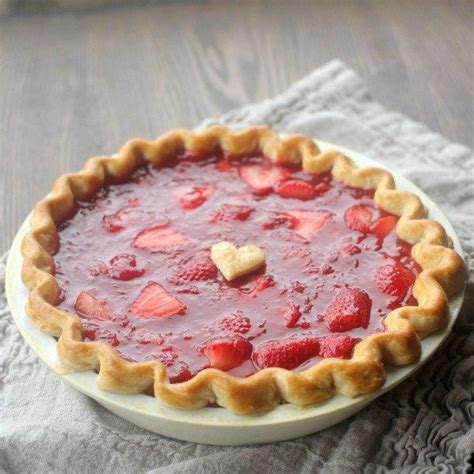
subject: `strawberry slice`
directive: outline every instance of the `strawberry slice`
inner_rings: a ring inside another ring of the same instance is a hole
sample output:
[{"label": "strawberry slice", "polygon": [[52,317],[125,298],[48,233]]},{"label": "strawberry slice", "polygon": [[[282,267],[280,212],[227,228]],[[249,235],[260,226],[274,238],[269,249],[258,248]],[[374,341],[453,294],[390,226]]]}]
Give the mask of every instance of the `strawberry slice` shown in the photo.
[{"label": "strawberry slice", "polygon": [[272,165],[243,165],[239,167],[239,175],[243,180],[252,190],[255,195],[265,195],[270,193],[275,185],[276,186],[287,178],[289,174],[288,170],[284,168]]},{"label": "strawberry slice", "polygon": [[394,297],[388,306],[390,309],[394,309],[404,298],[408,291],[415,281],[415,275],[407,268],[403,266],[400,262],[394,261],[390,261],[390,262],[376,269],[374,276],[376,286],[384,293],[393,297]]},{"label": "strawberry slice", "polygon": [[213,191],[213,187],[209,185],[199,185],[195,186],[189,186],[181,188],[175,192],[178,199],[178,203],[182,209],[189,210],[195,209],[203,204],[209,197]]},{"label": "strawberry slice", "polygon": [[168,374],[169,380],[171,384],[184,382],[192,378],[193,376],[187,364],[181,361],[177,367],[171,371],[169,369]]},{"label": "strawberry slice", "polygon": [[227,337],[225,338],[215,339],[207,342],[202,350],[208,359],[211,367],[225,371],[226,371],[239,366],[251,357],[252,347],[251,343],[239,337]]},{"label": "strawberry slice", "polygon": [[319,355],[323,358],[329,358],[334,357],[346,359],[351,358],[353,347],[362,339],[358,338],[354,338],[346,335],[337,335],[335,336],[331,336],[325,337],[320,339],[320,350]]},{"label": "strawberry slice", "polygon": [[263,223],[262,226],[265,229],[273,229],[282,226],[286,226],[287,228],[294,229],[298,225],[299,221],[296,217],[291,216],[289,212],[273,212],[269,221]]},{"label": "strawberry slice", "polygon": [[345,242],[341,245],[340,250],[341,254],[346,256],[350,255],[354,255],[358,254],[362,252],[362,249],[358,246],[352,242],[348,241],[349,242]]},{"label": "strawberry slice", "polygon": [[314,186],[314,192],[315,196],[319,196],[327,192],[331,187],[330,185],[324,182],[322,182]]},{"label": "strawberry slice", "polygon": [[104,215],[102,219],[102,226],[110,232],[116,233],[125,228],[125,222],[124,224],[125,217],[129,210],[122,209],[112,214]]},{"label": "strawberry slice", "polygon": [[158,359],[165,367],[169,369],[173,367],[177,360],[179,356],[178,355],[175,351],[173,346],[166,346],[161,349],[161,352],[155,354],[156,359]]},{"label": "strawberry slice", "polygon": [[286,181],[277,187],[276,192],[280,197],[287,199],[291,198],[295,199],[304,200],[308,200],[312,199],[315,195],[314,188],[310,183],[300,180],[295,179]]},{"label": "strawberry slice", "polygon": [[103,328],[99,328],[96,324],[89,324],[85,323],[83,326],[83,333],[84,339],[88,339],[92,341],[104,341],[110,344],[111,346],[116,347],[120,344],[118,337],[112,332],[108,330]]},{"label": "strawberry slice", "polygon": [[114,256],[109,262],[108,266],[104,262],[100,262],[88,270],[93,277],[101,274],[110,278],[123,281],[128,281],[143,275],[145,271],[145,269],[137,267],[136,255],[125,253]]},{"label": "strawberry slice", "polygon": [[369,229],[371,233],[376,235],[380,239],[384,239],[395,227],[397,223],[397,217],[393,216],[386,216],[378,219],[371,225]]},{"label": "strawberry slice", "polygon": [[103,300],[99,300],[93,297],[86,291],[82,291],[77,298],[74,307],[79,316],[85,319],[94,320],[111,321],[115,319],[113,315],[108,311]]},{"label": "strawberry slice", "polygon": [[318,355],[320,346],[318,338],[314,337],[307,337],[298,339],[286,339],[266,342],[257,347],[254,351],[252,356],[252,360],[255,366],[260,369],[271,367],[278,367],[290,370],[297,367],[307,360]]},{"label": "strawberry slice", "polygon": [[365,233],[369,233],[369,228],[372,221],[372,217],[373,213],[372,207],[367,205],[361,204],[356,204],[345,211],[344,215],[344,219],[346,224],[350,229],[358,231]]},{"label": "strawberry slice", "polygon": [[210,215],[209,220],[210,223],[225,222],[229,222],[238,220],[241,221],[246,221],[255,210],[255,208],[243,205],[223,204],[219,210]]},{"label": "strawberry slice", "polygon": [[229,171],[231,167],[231,163],[229,159],[227,158],[223,158],[221,159],[215,163],[215,167],[218,171],[223,172]]},{"label": "strawberry slice", "polygon": [[97,326],[93,325],[87,325],[83,324],[83,329],[82,331],[84,339],[88,339],[93,341],[97,339]]},{"label": "strawberry slice", "polygon": [[217,268],[209,258],[205,257],[190,262],[177,274],[177,278],[181,280],[188,281],[203,281],[213,279],[217,274]]},{"label": "strawberry slice", "polygon": [[107,230],[112,233],[116,233],[124,229],[133,219],[141,214],[140,210],[136,209],[139,205],[140,202],[138,198],[132,198],[128,200],[127,206],[120,209],[114,213],[105,215],[102,218],[102,226]]},{"label": "strawberry slice", "polygon": [[131,337],[140,344],[143,345],[162,346],[165,342],[165,338],[161,334],[142,327],[137,327],[139,328],[134,328],[131,334]]},{"label": "strawberry slice", "polygon": [[146,318],[153,317],[162,317],[183,314],[186,309],[186,305],[173,296],[164,288],[158,283],[151,281],[142,290],[128,310],[135,315]]},{"label": "strawberry slice", "polygon": [[204,153],[187,151],[178,157],[181,161],[196,162],[202,160],[205,155],[203,154]]},{"label": "strawberry slice", "polygon": [[107,275],[114,279],[125,281],[131,280],[144,274],[145,269],[137,267],[136,256],[132,254],[126,253],[115,255],[110,261],[110,266],[107,270]]},{"label": "strawberry slice", "polygon": [[271,275],[264,274],[266,275],[263,275],[259,276],[254,287],[251,291],[250,294],[254,294],[259,293],[263,291],[268,288],[273,287],[275,284],[274,277]]},{"label": "strawberry slice", "polygon": [[415,297],[414,295],[410,295],[407,299],[405,303],[408,306],[416,306],[418,305],[418,301]]},{"label": "strawberry slice", "polygon": [[173,229],[166,224],[161,224],[156,226],[142,230],[140,233],[136,235],[132,243],[132,246],[137,248],[153,250],[160,250],[183,244],[187,241],[187,237],[182,233]]},{"label": "strawberry slice", "polygon": [[301,316],[301,312],[298,306],[293,303],[289,303],[284,315],[284,318],[286,323],[286,327],[289,328],[295,328],[299,319]]},{"label": "strawberry slice", "polygon": [[357,288],[350,288],[340,291],[326,309],[324,315],[327,327],[332,332],[344,332],[356,328],[367,328],[369,323],[371,306],[372,303],[370,298],[366,292]]},{"label": "strawberry slice", "polygon": [[133,197],[128,199],[127,203],[129,207],[138,207],[140,203],[140,199],[137,197]]},{"label": "strawberry slice", "polygon": [[287,214],[297,220],[294,229],[297,234],[307,240],[311,240],[317,233],[328,221],[332,217],[332,213],[325,211],[287,211]]}]

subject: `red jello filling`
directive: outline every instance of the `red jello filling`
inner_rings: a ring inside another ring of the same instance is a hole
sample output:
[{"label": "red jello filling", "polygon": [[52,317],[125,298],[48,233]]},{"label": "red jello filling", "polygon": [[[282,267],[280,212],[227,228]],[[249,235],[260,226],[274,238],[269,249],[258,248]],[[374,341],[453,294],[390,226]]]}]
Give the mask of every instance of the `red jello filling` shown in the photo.
[{"label": "red jello filling", "polygon": [[[417,305],[411,289],[420,268],[410,256],[411,245],[399,239],[395,231],[397,217],[387,214],[375,205],[372,191],[348,187],[334,180],[329,173],[310,177],[298,167],[276,166],[263,156],[232,157],[217,153],[207,158],[180,156],[157,168],[150,165],[139,168],[126,183],[105,186],[93,200],[79,202],[75,216],[60,227],[60,250],[55,257],[58,281],[62,291],[61,308],[77,312],[83,321],[85,340],[106,340],[126,359],[132,361],[160,360],[166,366],[172,382],[185,381],[205,367],[214,367],[238,376],[247,376],[267,366],[301,370],[326,357],[349,358],[356,343],[367,335],[384,330],[384,317],[393,309],[407,304]],[[266,250],[266,265],[259,270],[230,282],[226,281],[210,259],[210,247],[225,239],[238,247],[251,243]]]}]

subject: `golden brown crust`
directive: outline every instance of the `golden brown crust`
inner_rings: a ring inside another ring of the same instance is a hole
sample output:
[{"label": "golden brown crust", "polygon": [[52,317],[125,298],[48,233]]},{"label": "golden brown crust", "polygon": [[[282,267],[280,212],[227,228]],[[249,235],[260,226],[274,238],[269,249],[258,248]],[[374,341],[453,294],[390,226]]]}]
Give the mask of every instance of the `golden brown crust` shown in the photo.
[{"label": "golden brown crust", "polygon": [[[418,197],[406,191],[396,190],[392,176],[386,171],[375,168],[357,169],[351,160],[336,150],[321,152],[311,139],[300,135],[281,137],[264,127],[253,127],[241,132],[234,132],[221,126],[214,126],[202,132],[193,132],[179,129],[166,133],[153,142],[137,139],[127,142],[116,156],[103,156],[90,159],[80,172],[64,175],[56,181],[50,194],[36,204],[30,221],[31,229],[22,242],[23,265],[22,278],[30,293],[26,309],[28,314],[45,333],[58,337],[58,354],[65,372],[98,370],[97,384],[101,389],[125,393],[139,393],[152,390],[157,398],[173,407],[196,408],[216,404],[236,413],[246,414],[270,410],[284,401],[302,406],[325,400],[335,393],[341,393],[351,397],[377,390],[385,381],[384,364],[405,365],[417,361],[421,350],[420,339],[446,325],[448,312],[447,299],[462,288],[467,276],[465,262],[451,247],[452,243],[441,225],[425,218],[425,208]],[[77,315],[57,308],[59,289],[54,274],[54,256],[59,242],[57,225],[74,214],[75,201],[94,195],[105,182],[118,182],[128,177],[136,167],[145,161],[158,163],[179,152],[209,153],[218,148],[235,155],[260,151],[276,162],[302,163],[304,171],[313,174],[331,170],[335,178],[351,186],[376,189],[375,202],[383,209],[400,217],[396,229],[400,237],[414,244],[412,254],[423,270],[417,278],[413,290],[419,306],[397,308],[385,318],[386,331],[371,335],[357,344],[351,360],[327,359],[300,373],[277,368],[268,368],[246,378],[238,378],[216,369],[205,369],[185,383],[170,384],[164,366],[158,362],[131,363],[126,361],[106,342],[83,342],[81,321]]]}]

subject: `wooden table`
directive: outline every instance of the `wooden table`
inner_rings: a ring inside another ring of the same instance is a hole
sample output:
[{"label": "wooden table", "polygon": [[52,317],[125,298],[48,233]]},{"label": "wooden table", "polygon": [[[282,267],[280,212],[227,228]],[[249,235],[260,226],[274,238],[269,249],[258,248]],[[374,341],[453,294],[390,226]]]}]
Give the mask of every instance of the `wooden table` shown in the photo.
[{"label": "wooden table", "polygon": [[473,69],[474,65],[473,2],[422,1],[384,2],[281,1],[164,1],[156,5],[16,13],[0,20],[0,253],[7,249],[16,230],[36,200],[48,192],[55,176],[77,169],[89,155],[114,152],[126,139],[135,136],[152,137],[171,127],[195,125],[208,116],[217,116],[234,107],[271,97],[313,69],[338,56],[361,74],[375,97],[388,107],[410,115],[450,138],[473,146]]}]

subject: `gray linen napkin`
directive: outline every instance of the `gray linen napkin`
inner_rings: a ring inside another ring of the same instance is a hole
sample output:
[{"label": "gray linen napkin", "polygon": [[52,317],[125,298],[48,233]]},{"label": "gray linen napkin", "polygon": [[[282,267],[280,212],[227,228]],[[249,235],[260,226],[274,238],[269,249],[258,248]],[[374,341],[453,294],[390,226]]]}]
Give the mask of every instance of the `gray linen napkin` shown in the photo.
[{"label": "gray linen napkin", "polygon": [[[177,441],[142,430],[109,413],[92,400],[74,390],[40,362],[18,333],[7,308],[4,294],[0,294],[0,468],[8,472],[190,472],[369,472],[427,472],[435,469],[444,472],[467,472],[473,461],[474,443],[474,338],[473,329],[474,287],[471,283],[467,293],[466,304],[449,340],[418,375],[377,400],[357,415],[329,429],[300,439],[260,446],[234,447],[217,447]],[[264,123],[281,132],[302,132],[358,150],[398,170],[425,190],[444,210],[454,225],[467,254],[474,257],[474,157],[467,147],[450,142],[398,113],[389,112],[372,100],[358,76],[339,61],[333,61],[295,84],[277,98],[231,112],[216,121],[240,128],[249,124]],[[0,262],[0,284],[2,288],[3,270]]]}]

